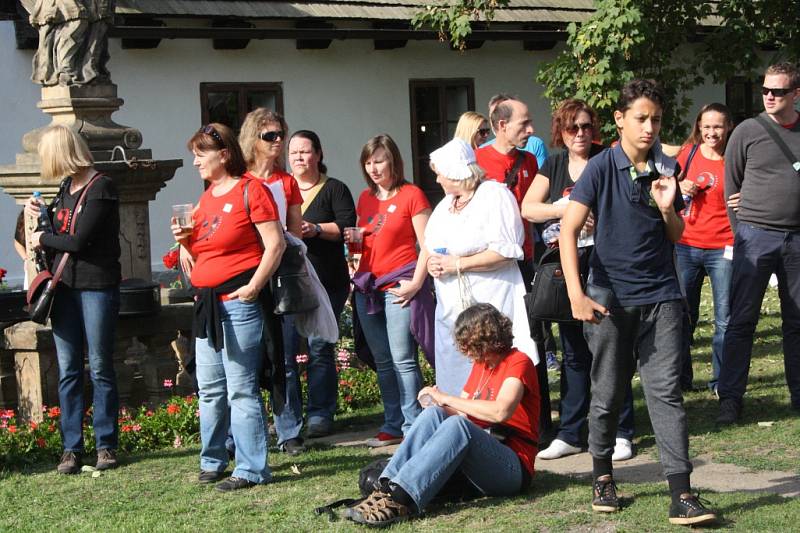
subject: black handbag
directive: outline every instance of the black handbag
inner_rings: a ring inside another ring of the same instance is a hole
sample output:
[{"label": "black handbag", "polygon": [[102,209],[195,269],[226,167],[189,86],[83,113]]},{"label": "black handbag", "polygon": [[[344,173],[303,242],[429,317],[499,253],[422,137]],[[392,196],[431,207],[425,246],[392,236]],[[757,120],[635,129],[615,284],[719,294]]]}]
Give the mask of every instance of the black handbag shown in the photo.
[{"label": "black handbag", "polygon": [[[307,268],[303,244],[292,244],[290,240],[286,238],[286,246],[278,267],[270,280],[270,284],[274,305],[274,314],[279,315],[287,315],[303,313],[314,310],[319,306],[319,302],[315,294]],[[243,190],[245,210],[250,215],[248,188],[251,182],[247,181],[244,186]]]},{"label": "black handbag", "polygon": [[540,259],[534,273],[531,292],[525,296],[529,318],[533,320],[569,323],[578,321],[573,317],[566,282],[561,264],[559,247],[547,249]]}]

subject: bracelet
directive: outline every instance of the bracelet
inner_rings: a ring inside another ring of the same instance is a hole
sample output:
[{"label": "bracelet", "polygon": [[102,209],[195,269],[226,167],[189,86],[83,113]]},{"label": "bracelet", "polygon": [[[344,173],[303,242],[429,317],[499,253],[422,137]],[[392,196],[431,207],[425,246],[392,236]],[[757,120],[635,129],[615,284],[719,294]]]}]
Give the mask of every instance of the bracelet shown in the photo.
[{"label": "bracelet", "polygon": [[462,258],[458,257],[455,263],[457,276],[460,276],[461,274],[461,268],[460,261],[461,259]]}]

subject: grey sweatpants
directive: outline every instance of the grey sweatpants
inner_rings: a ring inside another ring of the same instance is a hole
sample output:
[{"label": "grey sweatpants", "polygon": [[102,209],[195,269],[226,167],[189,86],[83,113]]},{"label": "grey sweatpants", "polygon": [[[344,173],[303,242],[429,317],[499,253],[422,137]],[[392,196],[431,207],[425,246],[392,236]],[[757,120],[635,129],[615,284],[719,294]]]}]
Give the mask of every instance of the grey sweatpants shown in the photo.
[{"label": "grey sweatpants", "polygon": [[613,453],[619,415],[625,395],[625,385],[630,382],[636,367],[636,353],[639,359],[639,373],[665,476],[692,472],[692,466],[688,458],[688,429],[680,386],[681,346],[684,323],[682,303],[679,299],[659,303],[629,307],[616,307],[598,324],[584,323],[584,334],[591,352],[594,356],[591,372],[591,400],[589,416],[589,451],[593,457],[608,459]]}]

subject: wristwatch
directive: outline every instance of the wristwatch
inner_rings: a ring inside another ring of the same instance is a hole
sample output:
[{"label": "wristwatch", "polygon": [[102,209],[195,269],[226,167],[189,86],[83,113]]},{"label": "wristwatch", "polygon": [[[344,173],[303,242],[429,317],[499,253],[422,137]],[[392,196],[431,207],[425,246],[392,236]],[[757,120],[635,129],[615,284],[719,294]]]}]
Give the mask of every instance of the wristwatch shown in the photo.
[{"label": "wristwatch", "polygon": [[322,231],[321,225],[317,223],[315,224],[314,225],[315,231],[317,232],[317,236],[321,235]]}]

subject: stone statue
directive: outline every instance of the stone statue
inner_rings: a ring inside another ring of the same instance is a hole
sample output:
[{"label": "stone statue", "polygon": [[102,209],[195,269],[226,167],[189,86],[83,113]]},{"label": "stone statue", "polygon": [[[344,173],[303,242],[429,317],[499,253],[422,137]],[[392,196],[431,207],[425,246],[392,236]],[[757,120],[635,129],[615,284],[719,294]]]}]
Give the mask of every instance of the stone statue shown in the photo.
[{"label": "stone statue", "polygon": [[181,395],[185,395],[193,393],[196,387],[194,376],[188,372],[186,368],[187,364],[192,357],[189,339],[179,331],[177,338],[170,343],[176,358],[178,366],[178,370],[175,381],[175,392]]},{"label": "stone statue", "polygon": [[110,74],[106,67],[109,58],[107,33],[109,26],[113,23],[115,0],[22,0],[22,4],[30,14],[30,24],[39,31],[39,47],[33,59],[32,80],[44,86],[63,85],[61,86],[82,85],[110,82]]}]

